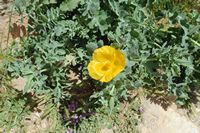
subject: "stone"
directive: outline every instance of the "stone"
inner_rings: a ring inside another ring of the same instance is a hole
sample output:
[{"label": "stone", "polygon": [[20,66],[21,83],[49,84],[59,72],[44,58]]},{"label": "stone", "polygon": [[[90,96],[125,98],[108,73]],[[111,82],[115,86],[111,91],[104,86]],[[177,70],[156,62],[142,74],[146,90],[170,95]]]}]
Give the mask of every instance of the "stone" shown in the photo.
[{"label": "stone", "polygon": [[175,105],[175,104],[172,106],[170,106],[165,111],[160,105],[153,103],[151,103],[150,100],[145,99],[145,100],[142,101],[142,106],[144,107],[144,111],[142,114],[142,122],[139,126],[139,129],[141,133],[200,133],[200,128],[194,123],[185,115],[181,115],[177,109],[176,107],[172,107],[177,105]]},{"label": "stone", "polygon": [[100,133],[114,133],[112,129],[104,128],[105,129],[101,129]]},{"label": "stone", "polygon": [[12,86],[19,91],[23,91],[24,88],[26,84],[26,79],[22,77],[18,77],[20,78],[14,79],[12,81]]}]

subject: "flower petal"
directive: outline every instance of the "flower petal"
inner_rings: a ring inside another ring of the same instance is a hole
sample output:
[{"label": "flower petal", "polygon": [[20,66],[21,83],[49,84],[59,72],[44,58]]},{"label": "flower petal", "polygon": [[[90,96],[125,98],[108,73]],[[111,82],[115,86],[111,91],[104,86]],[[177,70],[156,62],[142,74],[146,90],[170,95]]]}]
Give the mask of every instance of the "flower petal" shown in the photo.
[{"label": "flower petal", "polygon": [[101,79],[104,75],[105,74],[101,73],[98,71],[102,65],[100,62],[93,61],[90,61],[89,65],[88,63],[88,67],[89,75],[93,78],[97,80]]},{"label": "flower petal", "polygon": [[114,56],[114,65],[120,67],[121,67],[122,70],[125,66],[126,62],[125,61],[125,57],[123,53],[119,50],[116,50]]},{"label": "flower petal", "polygon": [[100,80],[102,82],[108,82],[112,80],[114,76],[111,69],[110,71],[109,69],[109,72],[108,70]]},{"label": "flower petal", "polygon": [[93,54],[93,60],[95,60],[99,62],[113,61],[114,59],[114,55],[115,49],[113,47],[109,46],[104,46],[100,48],[95,50]]}]

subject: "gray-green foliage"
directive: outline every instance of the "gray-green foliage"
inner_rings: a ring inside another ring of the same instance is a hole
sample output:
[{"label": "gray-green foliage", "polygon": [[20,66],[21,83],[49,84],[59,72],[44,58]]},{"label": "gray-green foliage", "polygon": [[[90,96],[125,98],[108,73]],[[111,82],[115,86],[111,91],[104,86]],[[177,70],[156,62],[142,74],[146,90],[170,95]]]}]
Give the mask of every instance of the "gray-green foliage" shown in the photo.
[{"label": "gray-green foliage", "polygon": [[[117,103],[117,99],[121,97],[126,98],[127,89],[137,88],[142,86],[146,87],[155,88],[163,87],[168,92],[177,96],[177,103],[184,104],[189,98],[188,94],[191,90],[190,87],[199,81],[199,52],[200,48],[199,43],[199,39],[200,17],[198,12],[185,13],[168,8],[170,10],[152,10],[151,5],[157,1],[121,0],[118,1],[114,0],[66,0],[62,1],[48,0],[30,0],[26,7],[26,12],[29,18],[29,25],[28,27],[29,35],[20,48],[13,53],[19,60],[8,65],[8,70],[12,76],[22,76],[29,79],[25,88],[25,92],[33,91],[37,93],[53,93],[56,101],[66,98],[70,98],[70,91],[73,87],[68,76],[69,70],[76,68],[76,72],[80,75],[80,79],[85,82],[82,77],[89,79],[87,71],[87,65],[91,57],[93,50],[103,45],[111,45],[122,50],[126,56],[127,65],[123,72],[118,75],[112,82],[106,84],[102,84],[97,81],[91,80],[93,85],[104,89],[102,91],[94,93],[93,98],[100,102],[105,104],[111,102]],[[106,95],[108,90],[114,87],[116,91],[116,95]],[[163,18],[166,22],[161,21]],[[73,56],[73,60],[69,59]]]},{"label": "gray-green foliage", "polygon": [[6,68],[4,68],[3,60],[4,62],[5,60],[8,61],[14,61],[14,58],[13,58],[5,53],[4,50],[0,49],[0,92],[2,88],[3,89],[4,89],[9,86],[10,82],[9,83],[10,79],[9,76],[8,76]]},{"label": "gray-green foliage", "polygon": [[81,132],[99,133],[104,131],[102,131],[103,129],[106,133],[107,130],[111,130],[117,133],[138,133],[138,129],[137,127],[139,123],[140,116],[138,110],[139,112],[140,103],[140,99],[137,97],[135,97],[135,98],[128,102],[123,103],[119,104],[116,109],[111,112],[113,113],[111,113],[109,108],[105,107],[105,106],[99,109],[96,113],[96,115],[92,116],[89,118],[84,120],[79,126],[77,130],[77,132],[83,133]]},{"label": "gray-green foliage", "polygon": [[[30,112],[31,105],[29,106],[27,106],[27,104],[29,101],[30,100],[26,97],[22,96],[22,94],[18,92],[13,89],[8,89],[7,87],[7,89],[1,92],[0,97],[0,108],[1,106],[0,113],[0,128],[7,132],[11,130],[12,129],[17,128],[21,128],[23,127],[23,123],[25,119],[25,118]],[[33,107],[34,106],[33,104],[35,103],[32,103]]]}]

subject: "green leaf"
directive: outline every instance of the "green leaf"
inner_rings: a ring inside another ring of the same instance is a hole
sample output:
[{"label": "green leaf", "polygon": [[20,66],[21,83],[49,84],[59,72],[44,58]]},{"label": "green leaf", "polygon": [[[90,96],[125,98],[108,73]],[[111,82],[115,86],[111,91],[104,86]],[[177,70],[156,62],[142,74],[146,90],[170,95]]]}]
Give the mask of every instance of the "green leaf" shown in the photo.
[{"label": "green leaf", "polygon": [[120,12],[119,3],[114,0],[108,0],[109,4],[110,4],[111,8],[116,14],[117,16],[118,14],[118,17]]},{"label": "green leaf", "polygon": [[95,27],[99,27],[97,28],[101,31],[101,35],[102,35],[106,34],[104,33],[106,29],[107,30],[110,26],[111,25],[107,23],[107,20],[108,16],[106,12],[105,11],[102,11],[98,12],[98,14],[95,14],[92,18],[91,22],[88,24],[91,30],[92,29]]},{"label": "green leaf", "polygon": [[98,48],[97,43],[88,43],[90,44],[86,45],[86,47],[88,51],[88,52],[92,54],[94,50]]},{"label": "green leaf", "polygon": [[61,3],[60,8],[62,11],[72,11],[76,8],[77,8],[79,4],[83,4],[84,0],[65,0]]},{"label": "green leaf", "polygon": [[31,75],[27,77],[27,81],[23,91],[24,94],[28,92],[30,91],[28,90],[31,90],[33,86],[33,80],[34,76],[32,75]]},{"label": "green leaf", "polygon": [[43,2],[42,0],[43,4],[56,4],[58,2],[55,0],[43,0]]},{"label": "green leaf", "polygon": [[112,113],[112,109],[113,110],[115,105],[115,101],[114,97],[111,97],[109,103],[110,113]]},{"label": "green leaf", "polygon": [[176,98],[176,103],[180,105],[185,105],[186,103],[185,99],[178,98],[177,100]]},{"label": "green leaf", "polygon": [[73,63],[74,62],[75,62],[76,57],[70,54],[65,56],[64,65],[67,66]]},{"label": "green leaf", "polygon": [[111,96],[114,96],[115,87],[114,85],[109,93]]},{"label": "green leaf", "polygon": [[90,16],[90,14],[97,14],[100,9],[100,1],[98,0],[88,0],[84,3],[88,3],[84,5],[87,6],[84,8],[86,8],[82,15],[85,16],[87,15]]}]

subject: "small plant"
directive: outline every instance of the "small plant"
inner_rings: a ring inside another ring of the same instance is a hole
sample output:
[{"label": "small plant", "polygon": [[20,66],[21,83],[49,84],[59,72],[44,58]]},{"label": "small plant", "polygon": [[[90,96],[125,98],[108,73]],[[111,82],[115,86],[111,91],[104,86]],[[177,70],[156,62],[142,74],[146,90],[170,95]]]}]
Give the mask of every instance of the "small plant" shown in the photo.
[{"label": "small plant", "polygon": [[28,107],[26,107],[26,103],[27,99],[24,97],[19,95],[21,94],[19,93],[13,89],[11,90],[7,90],[3,92],[1,92],[0,97],[0,108],[1,106],[0,113],[0,129],[4,131],[1,132],[7,131],[11,131],[9,130],[16,128],[20,128],[24,125],[22,125],[22,121],[27,114],[28,116]]},{"label": "small plant", "polygon": [[[8,73],[12,77],[23,77],[27,79],[26,85],[23,91],[24,94],[31,93],[38,95],[50,94],[52,102],[60,112],[63,125],[67,128],[74,128],[81,131],[83,128],[79,124],[83,121],[82,116],[87,114],[87,118],[91,116],[94,120],[99,119],[92,115],[102,109],[107,110],[111,113],[116,110],[120,102],[129,98],[128,92],[139,87],[164,90],[167,94],[176,96],[176,102],[181,105],[185,105],[190,99],[189,93],[192,91],[191,86],[199,86],[200,76],[199,78],[200,68],[199,56],[200,46],[199,34],[200,26],[200,17],[198,11],[186,12],[182,12],[172,4],[170,0],[162,1],[116,0],[16,0],[15,2],[17,11],[21,14],[25,12],[28,16],[28,36],[18,43],[14,43],[8,52],[9,55],[13,55],[17,60],[5,63]],[[98,63],[98,58],[94,57],[96,54],[107,57]],[[158,4],[157,8],[153,8],[153,4]],[[100,72],[105,66],[106,72]],[[112,60],[117,61],[113,63],[107,63]],[[113,52],[115,56],[109,55]],[[103,55],[108,52],[108,56]],[[131,130],[127,128],[127,133]],[[170,7],[166,6],[170,3]]]},{"label": "small plant", "polygon": [[87,119],[84,120],[80,125],[77,131],[80,132],[87,132],[98,133],[104,130],[105,129],[113,131],[117,133],[137,133],[139,132],[137,128],[138,124],[139,124],[140,114],[139,107],[140,109],[140,100],[137,96],[136,98],[132,99],[132,101],[126,102],[128,101],[124,101],[124,103],[119,104],[118,109],[113,110],[111,114],[109,108],[105,107],[100,108],[96,114]]},{"label": "small plant", "polygon": [[3,51],[0,50],[1,54],[0,55],[0,92],[1,90],[1,89],[6,88],[7,85],[8,87],[9,83],[9,79],[10,79],[8,75],[7,76],[7,72],[3,66],[3,62],[2,64],[3,60],[11,60],[9,61],[13,60],[10,56],[6,55]]}]

